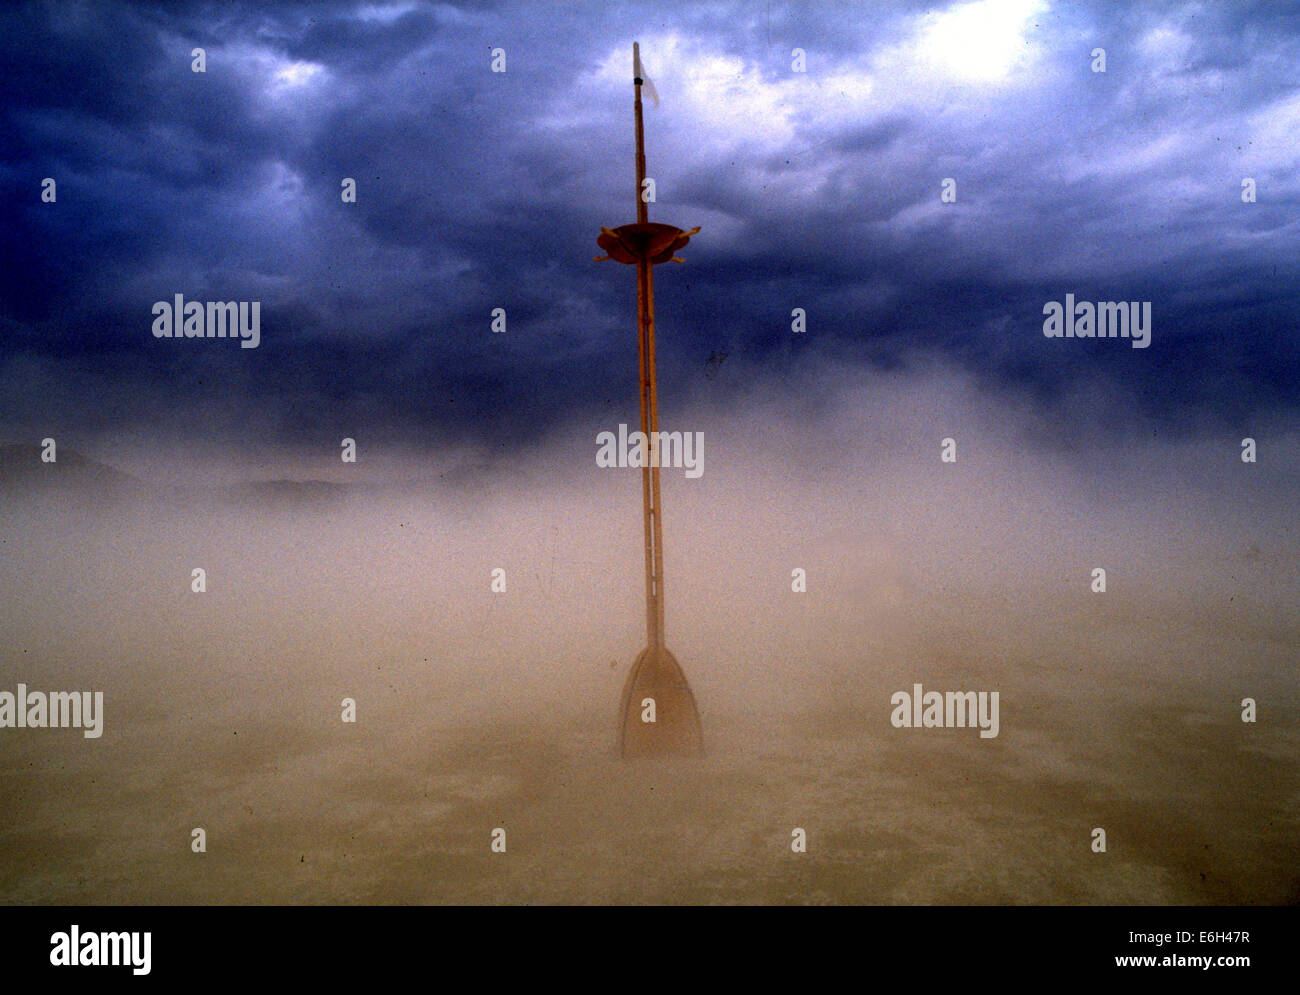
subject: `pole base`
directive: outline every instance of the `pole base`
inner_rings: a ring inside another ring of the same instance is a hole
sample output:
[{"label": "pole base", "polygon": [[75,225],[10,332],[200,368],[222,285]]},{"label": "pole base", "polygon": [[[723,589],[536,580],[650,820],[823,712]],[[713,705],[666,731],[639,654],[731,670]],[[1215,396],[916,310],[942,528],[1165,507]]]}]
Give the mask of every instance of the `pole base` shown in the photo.
[{"label": "pole base", "polygon": [[702,728],[694,696],[676,659],[666,648],[648,647],[636,658],[623,689],[620,731],[620,753],[625,758],[671,755],[703,755]]}]

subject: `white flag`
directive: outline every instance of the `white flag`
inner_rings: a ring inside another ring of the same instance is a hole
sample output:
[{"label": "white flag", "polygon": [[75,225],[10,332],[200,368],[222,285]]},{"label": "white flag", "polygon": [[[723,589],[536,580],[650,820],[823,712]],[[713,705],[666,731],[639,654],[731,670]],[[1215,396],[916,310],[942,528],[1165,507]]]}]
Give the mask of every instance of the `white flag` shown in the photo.
[{"label": "white flag", "polygon": [[644,91],[653,102],[655,107],[659,106],[659,99],[655,88],[652,82],[644,72],[639,55],[639,43],[634,43],[634,77],[642,81]]}]

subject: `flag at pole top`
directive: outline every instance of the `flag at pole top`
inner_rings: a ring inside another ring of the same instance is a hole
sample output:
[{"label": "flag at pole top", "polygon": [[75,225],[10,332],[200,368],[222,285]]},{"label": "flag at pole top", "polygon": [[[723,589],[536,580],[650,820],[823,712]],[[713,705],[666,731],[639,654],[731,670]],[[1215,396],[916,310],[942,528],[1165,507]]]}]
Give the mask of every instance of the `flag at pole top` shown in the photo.
[{"label": "flag at pole top", "polygon": [[639,43],[634,42],[634,80],[642,85],[645,93],[651,100],[655,107],[659,107],[659,99],[653,83],[645,73],[639,56]]}]

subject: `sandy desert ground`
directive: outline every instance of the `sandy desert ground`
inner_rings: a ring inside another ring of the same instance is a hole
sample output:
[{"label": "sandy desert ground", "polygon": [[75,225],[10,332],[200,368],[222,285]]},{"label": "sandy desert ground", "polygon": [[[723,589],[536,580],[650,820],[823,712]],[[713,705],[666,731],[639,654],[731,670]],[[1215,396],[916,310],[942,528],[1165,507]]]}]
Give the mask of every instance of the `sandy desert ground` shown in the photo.
[{"label": "sandy desert ground", "polygon": [[[704,760],[624,762],[615,755],[615,713],[628,664],[643,643],[635,478],[553,465],[336,497],[284,487],[284,500],[132,497],[108,503],[74,492],[14,495],[0,507],[0,685],[105,690],[105,733],[94,741],[73,730],[0,730],[0,901],[7,903],[476,903],[1282,904],[1300,902],[1300,691],[1294,538],[1236,486],[1165,463],[1186,489],[1176,505],[1158,478],[1093,493],[1043,464],[1004,458],[940,479],[941,465],[900,458],[906,473],[859,473],[848,445],[842,463],[729,466],[719,454],[697,489],[668,480],[668,638],[699,699],[709,750]],[[928,689],[999,690],[1000,735],[982,740],[973,729],[893,729],[889,697],[919,681]],[[1086,570],[1098,559],[1111,569],[1108,594],[1089,593]],[[809,593],[790,593],[790,567],[809,567]],[[191,566],[206,567],[209,591],[189,592]],[[508,569],[507,593],[489,591],[490,569]],[[1260,721],[1242,723],[1240,701],[1256,698]],[[206,829],[207,853],[190,852],[192,828]],[[357,700],[357,723],[340,721],[342,698]],[[1107,853],[1091,852],[1093,827],[1107,830]],[[807,853],[791,852],[793,828],[807,831]],[[506,853],[489,850],[495,827],[507,831]],[[728,426],[719,423],[710,442],[725,454]]]}]

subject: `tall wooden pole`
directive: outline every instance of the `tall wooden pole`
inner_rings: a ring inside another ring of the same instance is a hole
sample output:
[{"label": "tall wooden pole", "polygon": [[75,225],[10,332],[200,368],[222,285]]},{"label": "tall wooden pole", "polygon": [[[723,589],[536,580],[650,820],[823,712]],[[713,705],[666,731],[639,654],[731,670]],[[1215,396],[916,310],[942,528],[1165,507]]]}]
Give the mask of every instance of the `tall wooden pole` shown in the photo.
[{"label": "tall wooden pole", "polygon": [[[643,508],[644,513],[647,631],[647,644],[658,649],[664,647],[664,589],[660,478],[657,441],[658,435],[657,386],[654,327],[653,264],[643,256],[637,260],[638,284],[640,409],[641,431],[647,443],[642,470]],[[645,161],[642,92],[643,79],[640,75],[639,44],[634,43],[634,64],[638,73],[634,78],[634,103],[636,146],[636,195],[638,224],[648,224],[648,205],[645,194],[646,165]]]},{"label": "tall wooden pole", "polygon": [[641,452],[646,601],[647,646],[632,665],[623,688],[619,742],[623,757],[639,757],[665,753],[703,753],[703,734],[694,696],[678,662],[665,645],[663,531],[662,527],[655,332],[653,267],[659,263],[683,261],[673,253],[684,247],[700,228],[685,230],[648,220],[642,100],[643,79],[638,46],[634,45],[634,91],[637,222],[612,229],[602,227],[596,243],[607,253],[596,260],[611,259],[637,268],[638,375],[641,435],[646,442]]}]

